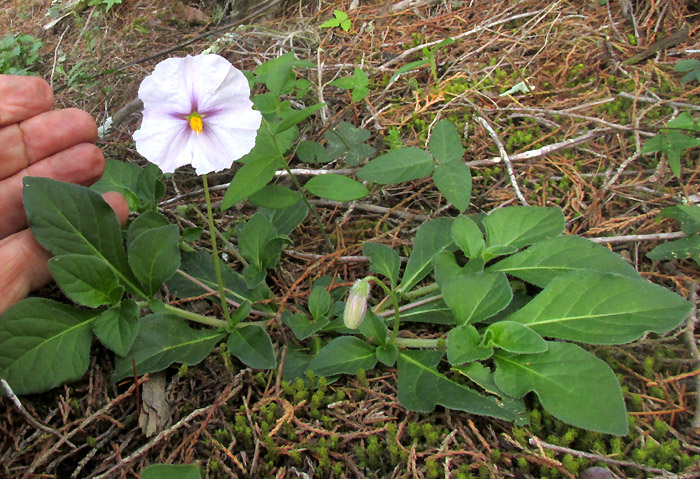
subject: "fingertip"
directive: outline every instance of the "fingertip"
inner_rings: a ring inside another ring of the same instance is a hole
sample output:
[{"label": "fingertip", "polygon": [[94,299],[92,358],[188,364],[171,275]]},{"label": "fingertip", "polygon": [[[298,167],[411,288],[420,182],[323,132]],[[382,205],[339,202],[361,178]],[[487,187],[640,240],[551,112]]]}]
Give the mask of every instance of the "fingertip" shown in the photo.
[{"label": "fingertip", "polygon": [[125,223],[128,217],[129,213],[129,208],[128,204],[126,200],[120,193],[114,192],[108,192],[102,195],[105,200],[112,208],[115,212],[121,224]]},{"label": "fingertip", "polygon": [[0,97],[4,101],[0,106],[0,126],[15,123],[26,119],[51,109],[54,103],[54,97],[53,92],[49,84],[41,78],[32,76],[0,75]]}]

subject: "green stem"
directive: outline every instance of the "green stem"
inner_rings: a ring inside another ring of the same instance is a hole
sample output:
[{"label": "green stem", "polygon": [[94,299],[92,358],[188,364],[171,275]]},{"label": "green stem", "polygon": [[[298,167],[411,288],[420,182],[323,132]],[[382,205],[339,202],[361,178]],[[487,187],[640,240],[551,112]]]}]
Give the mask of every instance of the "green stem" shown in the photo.
[{"label": "green stem", "polygon": [[[307,198],[306,191],[299,182],[292,172],[277,141],[276,135],[272,134],[273,141],[278,154],[282,161],[284,167],[301,196],[303,200],[311,212],[320,230],[326,244],[329,250],[333,251],[333,244],[325,229],[316,209]],[[263,120],[268,128],[267,122],[263,118]]]},{"label": "green stem", "polygon": [[402,297],[407,300],[410,301],[415,299],[440,290],[439,284],[435,283],[414,290],[403,294]]},{"label": "green stem", "polygon": [[388,342],[393,343],[396,341],[400,326],[400,315],[399,310],[398,295],[382,282],[377,278],[373,276],[369,276],[365,279],[372,281],[377,284],[384,289],[386,295],[390,297],[394,310],[394,322],[392,331]]},{"label": "green stem", "polygon": [[228,323],[225,321],[181,309],[168,304],[164,304],[165,309],[167,312],[185,319],[217,328],[226,328]]},{"label": "green stem", "polygon": [[[216,230],[215,231],[219,238],[224,244],[226,248],[244,267],[246,267],[250,264],[247,261],[240,253],[233,243],[226,239],[224,235],[220,231]],[[207,218],[198,208],[194,208],[194,210],[204,221],[208,222]]]},{"label": "green stem", "polygon": [[398,347],[410,348],[431,349],[440,349],[439,339],[404,338],[394,338],[394,344]]},{"label": "green stem", "polygon": [[226,298],[225,290],[222,277],[220,264],[218,255],[218,251],[216,239],[216,235],[217,231],[214,224],[210,197],[207,179],[207,175],[205,173],[202,177],[203,183],[208,216],[208,220],[212,245],[212,255],[219,292],[219,296],[224,317],[227,325],[230,321],[230,318]]}]

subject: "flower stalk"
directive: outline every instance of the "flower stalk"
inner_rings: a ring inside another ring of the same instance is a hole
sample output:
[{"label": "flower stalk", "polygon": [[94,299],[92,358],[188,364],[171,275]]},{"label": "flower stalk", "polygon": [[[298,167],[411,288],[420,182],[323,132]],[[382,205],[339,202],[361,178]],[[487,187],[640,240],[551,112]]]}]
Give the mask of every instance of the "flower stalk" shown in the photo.
[{"label": "flower stalk", "polygon": [[208,220],[212,245],[212,257],[214,264],[214,268],[218,286],[220,302],[224,317],[227,324],[231,321],[226,301],[226,297],[219,259],[216,236],[216,228],[214,224],[210,196],[207,178],[207,174],[203,174],[202,177],[208,216]]}]

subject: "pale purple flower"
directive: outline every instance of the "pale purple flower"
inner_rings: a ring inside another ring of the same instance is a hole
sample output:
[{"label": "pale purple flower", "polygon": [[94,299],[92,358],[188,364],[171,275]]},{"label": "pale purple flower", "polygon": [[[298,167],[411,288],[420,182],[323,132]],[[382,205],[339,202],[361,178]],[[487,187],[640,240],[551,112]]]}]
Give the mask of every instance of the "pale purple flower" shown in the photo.
[{"label": "pale purple flower", "polygon": [[170,173],[180,166],[191,164],[198,174],[202,174],[226,169],[252,149],[261,120],[260,112],[253,110],[248,82],[245,76],[220,55],[208,54],[166,59],[158,64],[151,75],[145,78],[139,88],[138,96],[144,102],[143,119],[140,129],[133,134],[137,151],[147,159],[160,167],[163,172]]}]

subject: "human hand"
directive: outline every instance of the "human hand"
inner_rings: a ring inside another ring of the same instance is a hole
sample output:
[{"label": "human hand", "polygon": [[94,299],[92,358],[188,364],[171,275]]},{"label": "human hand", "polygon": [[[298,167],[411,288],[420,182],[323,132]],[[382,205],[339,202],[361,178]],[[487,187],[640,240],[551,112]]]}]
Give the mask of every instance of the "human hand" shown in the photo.
[{"label": "human hand", "polygon": [[[85,185],[90,185],[99,179],[104,169],[104,158],[99,148],[94,145],[97,135],[97,129],[94,121],[88,113],[78,109],[52,110],[53,94],[48,84],[40,78],[0,75],[0,315],[13,304],[23,298],[31,291],[48,283],[51,278],[47,264],[51,255],[38,244],[27,227],[27,219],[22,202],[22,177],[27,176],[49,177],[53,179]],[[104,196],[122,222],[128,217],[128,205],[122,196],[116,193],[108,193]]]}]

